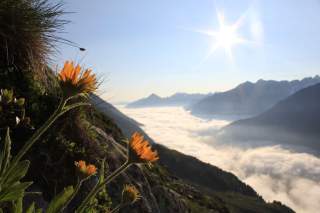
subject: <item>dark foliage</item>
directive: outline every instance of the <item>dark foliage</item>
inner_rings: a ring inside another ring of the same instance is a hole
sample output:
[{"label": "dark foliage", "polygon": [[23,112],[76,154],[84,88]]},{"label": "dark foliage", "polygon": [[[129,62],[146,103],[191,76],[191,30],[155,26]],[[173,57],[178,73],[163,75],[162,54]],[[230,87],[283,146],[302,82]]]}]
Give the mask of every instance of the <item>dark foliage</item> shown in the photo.
[{"label": "dark foliage", "polygon": [[48,0],[0,0],[0,66],[3,67],[12,67],[19,68],[16,70],[33,70],[38,69],[46,62],[48,55],[54,48],[56,42],[67,42],[58,36],[58,33],[62,31],[64,25],[68,22],[59,18],[64,13],[60,3],[56,4],[50,4]]}]

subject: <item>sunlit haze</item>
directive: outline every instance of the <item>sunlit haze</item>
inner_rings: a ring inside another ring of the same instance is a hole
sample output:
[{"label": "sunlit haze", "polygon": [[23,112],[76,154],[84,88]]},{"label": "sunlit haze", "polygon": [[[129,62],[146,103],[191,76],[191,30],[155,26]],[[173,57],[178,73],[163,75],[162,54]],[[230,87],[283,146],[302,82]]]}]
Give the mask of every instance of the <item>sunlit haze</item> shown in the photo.
[{"label": "sunlit haze", "polygon": [[112,102],[134,100],[155,93],[161,96],[167,96],[176,92],[205,93],[229,89],[244,81],[257,81],[258,79],[291,80],[319,74],[320,62],[317,52],[320,48],[320,2],[316,0],[300,1],[285,0],[281,1],[274,0],[266,1],[257,0],[225,1],[215,0],[155,1],[139,0],[135,1],[99,0],[95,1],[66,1],[65,10],[75,13],[67,13],[64,17],[72,22],[62,36],[87,49],[81,53],[77,48],[61,44],[61,52],[52,64],[59,64],[66,58],[74,59],[93,68],[105,80],[99,92],[108,100]]}]

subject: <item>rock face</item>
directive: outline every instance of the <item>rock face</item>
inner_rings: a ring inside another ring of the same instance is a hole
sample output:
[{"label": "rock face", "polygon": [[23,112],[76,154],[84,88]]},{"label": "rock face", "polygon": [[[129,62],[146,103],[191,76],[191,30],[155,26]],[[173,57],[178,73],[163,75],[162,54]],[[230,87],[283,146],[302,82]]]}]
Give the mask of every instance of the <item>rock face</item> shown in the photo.
[{"label": "rock face", "polygon": [[269,109],[277,103],[296,92],[302,89],[320,82],[320,76],[316,76],[312,78],[305,78],[301,80],[287,81],[270,81],[260,80],[255,83],[247,82],[241,84],[235,88],[226,92],[216,93],[201,100],[190,107],[191,112],[195,115],[209,116],[225,115],[234,116],[249,117],[263,112]]},{"label": "rock face", "polygon": [[181,93],[177,93],[171,96],[163,98],[155,94],[151,94],[151,95],[145,98],[141,99],[138,100],[128,104],[127,107],[135,108],[140,107],[150,107],[171,106],[182,106],[186,107],[197,102],[198,101],[207,96],[208,95],[200,94],[193,94]]},{"label": "rock face", "polygon": [[277,104],[269,110],[257,116],[247,119],[237,121],[229,125],[221,130],[220,135],[220,140],[239,141],[276,141],[283,144],[296,145],[308,147],[320,153],[320,145],[319,141],[320,133],[320,116],[319,112],[320,106],[320,83],[301,90],[290,96]]}]

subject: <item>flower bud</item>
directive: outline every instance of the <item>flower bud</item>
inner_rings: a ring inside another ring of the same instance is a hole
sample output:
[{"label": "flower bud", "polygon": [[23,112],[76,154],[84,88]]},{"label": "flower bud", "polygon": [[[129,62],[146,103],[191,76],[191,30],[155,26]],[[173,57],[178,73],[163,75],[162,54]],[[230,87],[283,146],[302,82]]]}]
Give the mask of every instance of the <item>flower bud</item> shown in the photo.
[{"label": "flower bud", "polygon": [[134,185],[125,185],[122,192],[122,201],[121,201],[123,205],[127,205],[135,203],[136,201],[140,199],[140,195],[138,190],[137,189]]}]

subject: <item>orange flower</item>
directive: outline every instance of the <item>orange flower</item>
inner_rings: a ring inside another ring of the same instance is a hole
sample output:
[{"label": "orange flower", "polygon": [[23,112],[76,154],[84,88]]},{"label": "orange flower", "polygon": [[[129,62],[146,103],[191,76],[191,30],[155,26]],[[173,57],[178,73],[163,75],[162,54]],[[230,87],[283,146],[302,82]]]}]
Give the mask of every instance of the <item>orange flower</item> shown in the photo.
[{"label": "orange flower", "polygon": [[91,164],[90,163],[87,167],[87,174],[91,176],[91,175],[95,174],[97,170],[95,166]]},{"label": "orange flower", "polygon": [[75,162],[75,165],[80,169],[78,170],[85,171],[86,169],[86,162],[82,160],[78,161],[80,162]]},{"label": "orange flower", "polygon": [[75,165],[81,173],[82,174],[86,177],[88,177],[95,174],[97,170],[95,166],[91,164],[86,165],[86,162],[82,160],[78,161],[75,161]]},{"label": "orange flower", "polygon": [[85,93],[85,94],[93,92],[97,89],[97,82],[95,74],[91,74],[92,70],[88,69],[82,71],[82,68],[78,65],[74,66],[73,62],[66,61],[63,68],[58,75],[62,89],[66,94],[68,96],[72,96],[81,93]]},{"label": "orange flower", "polygon": [[140,133],[136,132],[131,136],[131,138],[129,142],[129,162],[135,163],[148,162],[153,162],[159,159],[157,152],[158,151],[152,151],[151,147],[148,141],[146,140],[144,140],[144,138]]}]

